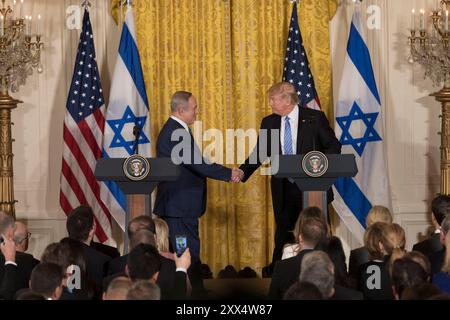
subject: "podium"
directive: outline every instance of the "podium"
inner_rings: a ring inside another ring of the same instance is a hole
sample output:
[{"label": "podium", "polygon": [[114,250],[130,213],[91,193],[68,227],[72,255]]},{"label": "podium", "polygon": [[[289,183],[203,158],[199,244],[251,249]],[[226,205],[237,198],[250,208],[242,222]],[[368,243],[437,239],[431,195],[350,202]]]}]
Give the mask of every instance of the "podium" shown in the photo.
[{"label": "podium", "polygon": [[[127,196],[127,205],[125,219],[125,229],[127,228],[130,219],[131,205],[128,196],[138,194],[146,196],[146,207],[150,208],[150,198],[151,194],[155,188],[160,182],[177,180],[179,173],[179,167],[173,163],[170,158],[147,158],[150,166],[150,171],[147,177],[139,181],[133,181],[126,176],[123,170],[123,166],[126,158],[113,158],[103,159],[98,159],[95,170],[94,175],[97,181],[109,181],[116,182],[121,191]],[[128,253],[128,242],[129,242],[127,230],[125,230],[124,241],[124,254]]]},{"label": "podium", "polygon": [[[298,187],[303,193],[303,208],[310,206],[316,206],[322,209],[326,219],[328,214],[327,201],[327,190],[335,183],[338,178],[345,177],[354,177],[358,171],[354,154],[326,154],[328,161],[328,169],[321,177],[312,177],[305,172],[302,165],[303,155],[281,155],[277,156],[272,159],[272,171],[274,176],[278,178],[290,178]],[[274,160],[276,165],[274,168]]]}]

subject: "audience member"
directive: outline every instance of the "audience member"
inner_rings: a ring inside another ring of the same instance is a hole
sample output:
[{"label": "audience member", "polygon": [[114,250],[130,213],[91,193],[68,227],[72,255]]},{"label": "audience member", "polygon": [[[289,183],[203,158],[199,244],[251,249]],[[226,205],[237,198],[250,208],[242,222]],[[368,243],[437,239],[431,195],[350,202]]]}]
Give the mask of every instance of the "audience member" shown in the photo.
[{"label": "audience member", "polygon": [[246,267],[238,272],[238,277],[241,278],[257,278],[257,273],[251,268],[247,266],[248,267]]},{"label": "audience member", "polygon": [[94,297],[95,284],[89,281],[86,274],[86,263],[82,246],[78,241],[68,238],[64,238],[58,243],[53,243],[47,246],[41,258],[41,262],[46,262],[58,264],[64,270],[63,287],[63,291],[59,300],[86,300],[93,299]]},{"label": "audience member", "polygon": [[166,258],[174,260],[173,259],[173,253],[170,252],[169,247],[169,228],[167,224],[163,219],[159,218],[155,218],[154,220],[156,232],[156,245],[160,255]]},{"label": "audience member", "polygon": [[[307,207],[301,211],[299,216],[297,219],[296,224],[293,231],[294,238],[292,244],[286,244],[283,250],[282,259],[286,259],[295,256],[300,250],[298,241],[299,237],[299,233],[302,225],[307,218],[317,218],[323,220],[326,226],[325,218],[321,209],[317,207]],[[327,232],[328,234],[328,229]]]},{"label": "audience member", "polygon": [[[12,298],[17,291],[24,288],[28,288],[29,281],[31,276],[32,269],[36,266],[38,262],[32,255],[22,252],[17,252],[16,243],[14,242],[15,226],[14,218],[1,211],[0,214],[0,237],[13,241],[14,249],[14,261],[8,261],[3,254],[0,254],[0,282],[6,275],[6,265],[9,265],[8,269],[9,278],[13,273],[15,278],[6,280],[8,285],[12,285],[11,289],[13,293],[11,297],[10,293],[6,294]],[[14,268],[10,266],[14,264]]]},{"label": "audience member", "polygon": [[441,271],[433,275],[432,281],[434,285],[436,285],[441,291],[445,293],[450,294],[450,214],[442,221],[442,227],[441,236],[443,239],[443,243],[445,248],[444,253],[445,253],[442,266],[441,267]]},{"label": "audience member", "polygon": [[[359,275],[359,267],[363,264],[369,262],[369,253],[366,247],[364,246],[350,251],[349,266],[348,273],[353,279],[357,280]],[[366,227],[369,228],[373,224],[377,222],[381,222],[391,224],[393,220],[391,213],[387,207],[376,205],[371,208],[366,218]]]},{"label": "audience member", "polygon": [[324,300],[320,290],[313,284],[309,282],[303,282],[297,281],[287,290],[284,296],[283,300]]},{"label": "audience member", "polygon": [[140,280],[133,283],[128,292],[125,300],[161,300],[161,293],[160,289],[157,284],[151,281],[145,280]]},{"label": "audience member", "polygon": [[305,255],[301,263],[301,271],[299,277],[299,282],[309,282],[316,286],[319,290],[323,298],[327,300],[331,298],[334,295],[335,291],[334,287],[335,283],[334,278],[334,267],[332,262],[326,253],[319,251],[313,251],[315,252],[310,252]]},{"label": "audience member", "polygon": [[332,236],[328,242],[328,246],[325,251],[328,255],[333,263],[334,266],[335,284],[345,288],[355,288],[356,284],[354,280],[348,275],[347,270],[346,259],[344,250],[341,241],[338,237]]},{"label": "audience member", "polygon": [[428,275],[425,269],[418,263],[407,257],[403,257],[395,260],[392,266],[392,271],[391,276],[393,293],[395,300],[400,300],[405,289],[415,285],[420,284],[427,283]]},{"label": "audience member", "polygon": [[[401,295],[401,300],[430,300],[442,294],[438,288],[434,285],[429,283],[419,283],[421,284],[416,284],[404,289],[402,296]],[[444,299],[447,300],[449,299]]]},{"label": "audience member", "polygon": [[18,272],[18,268],[16,262],[16,251],[15,244],[13,240],[14,225],[14,221],[12,217],[3,212],[0,212],[0,248],[2,260],[0,263],[0,299],[5,299],[9,300],[12,299],[17,288],[16,281]]},{"label": "audience member", "polygon": [[58,300],[62,294],[63,286],[63,280],[64,274],[63,270],[59,265],[52,263],[48,263],[44,262],[37,265],[33,270],[31,275],[30,284],[30,290],[43,296],[48,300]]},{"label": "audience member", "polygon": [[369,261],[361,265],[359,269],[358,283],[358,290],[362,292],[365,299],[372,300],[393,300],[393,296],[389,274],[388,263],[389,257],[385,255],[385,251],[382,243],[383,241],[383,230],[389,226],[389,224],[382,222],[376,222],[367,229],[364,236],[364,242],[369,254]]},{"label": "audience member", "polygon": [[106,292],[103,293],[103,300],[125,300],[127,299],[127,295],[129,290],[132,285],[132,283],[130,279],[126,277],[118,277],[113,279],[107,288]]},{"label": "audience member", "polygon": [[219,271],[218,276],[219,279],[234,279],[238,278],[238,273],[236,269],[231,265],[227,265],[225,268]]},{"label": "audience member", "polygon": [[93,212],[91,208],[86,206],[79,206],[69,214],[66,225],[69,237],[79,242],[81,245],[86,263],[86,272],[88,280],[94,283],[96,287],[95,292],[95,297],[100,299],[102,291],[102,287],[103,279],[106,274],[107,263],[112,259],[109,256],[105,255],[91,247],[90,245],[95,234],[96,226]]},{"label": "audience member", "polygon": [[428,238],[418,243],[413,246],[413,251],[418,251],[422,253],[428,257],[436,252],[442,251],[443,247],[440,240],[440,227],[442,222],[446,216],[450,214],[450,196],[446,195],[439,195],[432,200],[431,207],[431,220],[433,228],[434,229],[432,235]]},{"label": "audience member", "polygon": [[290,286],[297,281],[300,273],[302,257],[309,252],[313,251],[316,246],[327,236],[327,226],[323,219],[315,218],[307,218],[302,224],[299,233],[298,244],[299,242],[300,250],[296,256],[284,260],[276,261],[274,271],[272,278],[269,291],[269,298],[274,299],[282,299],[285,293]]}]

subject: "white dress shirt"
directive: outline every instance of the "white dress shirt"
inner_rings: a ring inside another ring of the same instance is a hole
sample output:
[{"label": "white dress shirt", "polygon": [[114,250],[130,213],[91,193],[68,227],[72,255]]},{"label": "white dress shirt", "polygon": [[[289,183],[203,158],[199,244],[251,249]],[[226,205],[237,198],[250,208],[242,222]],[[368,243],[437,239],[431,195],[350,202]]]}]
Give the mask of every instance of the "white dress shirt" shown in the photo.
[{"label": "white dress shirt", "polygon": [[286,116],[281,117],[281,122],[280,139],[282,154],[284,154],[284,138],[286,117],[289,117],[289,121],[291,129],[292,143],[292,148],[293,154],[296,154],[298,126],[299,116],[299,109],[297,104],[290,113]]},{"label": "white dress shirt", "polygon": [[180,124],[189,132],[189,128],[187,124],[182,120],[178,118],[175,116],[172,115],[169,117],[176,121]]}]

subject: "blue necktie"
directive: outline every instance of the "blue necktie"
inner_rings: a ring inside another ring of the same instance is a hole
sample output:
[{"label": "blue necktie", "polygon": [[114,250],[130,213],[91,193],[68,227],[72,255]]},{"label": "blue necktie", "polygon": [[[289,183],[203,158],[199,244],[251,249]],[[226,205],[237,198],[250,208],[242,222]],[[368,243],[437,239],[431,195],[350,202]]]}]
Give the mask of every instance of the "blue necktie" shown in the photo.
[{"label": "blue necktie", "polygon": [[293,154],[292,137],[291,128],[289,120],[290,120],[289,117],[286,117],[285,120],[284,140],[284,153],[285,155],[289,155]]},{"label": "blue necktie", "polygon": [[[292,140],[291,125],[290,127],[289,117],[286,116],[285,121],[284,140],[284,153],[285,155],[289,155],[293,154]],[[294,183],[294,181],[292,178],[288,178],[288,181],[292,183]]]}]

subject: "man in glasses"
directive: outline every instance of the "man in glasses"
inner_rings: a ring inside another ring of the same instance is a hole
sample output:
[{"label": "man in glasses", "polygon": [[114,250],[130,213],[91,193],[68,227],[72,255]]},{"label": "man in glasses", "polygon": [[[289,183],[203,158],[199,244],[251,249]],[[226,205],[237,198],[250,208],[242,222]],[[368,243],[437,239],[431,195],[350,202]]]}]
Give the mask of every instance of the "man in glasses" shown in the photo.
[{"label": "man in glasses", "polygon": [[14,235],[13,239],[16,245],[16,251],[19,252],[25,252],[28,250],[29,240],[31,234],[28,230],[26,224],[20,221],[16,221],[15,224],[15,228]]}]

